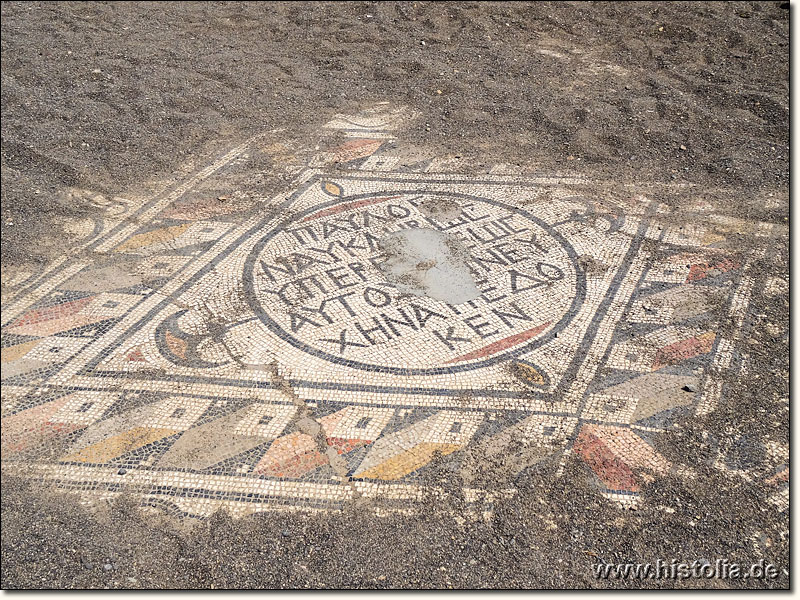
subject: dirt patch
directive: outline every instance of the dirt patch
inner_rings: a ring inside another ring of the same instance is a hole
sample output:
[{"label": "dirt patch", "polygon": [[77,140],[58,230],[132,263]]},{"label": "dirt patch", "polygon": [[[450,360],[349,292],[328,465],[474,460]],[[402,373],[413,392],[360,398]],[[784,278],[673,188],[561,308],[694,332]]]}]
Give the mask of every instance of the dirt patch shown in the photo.
[{"label": "dirt patch", "polygon": [[455,201],[445,198],[429,198],[420,203],[419,210],[427,216],[442,222],[446,222],[456,219],[461,213],[461,208]]},{"label": "dirt patch", "polygon": [[[549,463],[517,478],[518,496],[493,502],[494,515],[488,520],[460,518],[471,508],[461,495],[445,458],[428,478],[446,491],[446,496],[430,496],[411,508],[413,513],[376,516],[370,502],[361,500],[336,513],[310,514],[264,513],[237,520],[219,512],[206,521],[188,524],[157,513],[143,512],[124,496],[110,505],[100,518],[60,496],[38,495],[35,504],[24,481],[3,479],[3,587],[70,588],[339,588],[643,588],[695,588],[788,587],[788,575],[784,572],[774,581],[668,580],[597,580],[592,565],[607,562],[637,562],[713,560],[720,557],[744,563],[769,562],[787,566],[788,540],[781,535],[782,524],[764,520],[758,510],[732,515],[729,507],[757,503],[764,492],[757,485],[736,483],[710,468],[699,473],[705,483],[700,487],[681,478],[668,477],[644,490],[649,500],[638,512],[621,511],[598,499],[588,481],[588,472],[576,460],[569,463],[561,485],[551,486],[555,464]],[[720,503],[709,505],[703,488],[713,486]]]},{"label": "dirt patch", "polygon": [[[503,162],[513,170],[581,174],[604,183],[586,187],[592,217],[617,227],[617,204],[630,196],[629,182],[676,211],[667,218],[686,221],[689,208],[706,202],[719,213],[783,224],[788,221],[788,11],[782,2],[734,3],[249,3],[217,4],[5,2],[2,6],[2,270],[41,265],[72,250],[75,224],[112,210],[117,197],[148,197],[255,133],[278,127],[313,149],[313,130],[336,112],[354,112],[378,100],[407,105],[419,114],[403,133],[403,169],[432,157],[447,159],[455,171],[480,174]],[[448,495],[427,498],[409,515],[375,516],[371,503],[360,500],[333,514],[267,513],[236,521],[222,513],[193,525],[137,508],[124,496],[97,516],[70,498],[41,492],[20,480],[2,477],[2,588],[158,587],[412,588],[551,587],[788,587],[786,572],[775,581],[604,581],[593,578],[593,563],[692,560],[768,561],[788,570],[788,516],[764,500],[779,491],[770,481],[780,464],[771,449],[788,439],[788,243],[779,242],[749,269],[758,291],[744,337],[748,376],[726,381],[726,402],[702,420],[686,419],[655,443],[666,459],[692,469],[693,478],[669,475],[643,487],[641,509],[628,513],[599,498],[588,469],[572,456],[557,479],[555,458],[529,468],[535,449],[490,448],[492,457],[468,473],[470,484],[517,487],[518,495],[491,503],[491,518],[461,519],[472,507],[461,494],[465,474],[452,470],[458,456],[440,457],[425,477]],[[265,158],[261,175],[264,197],[285,190],[287,183]],[[224,189],[206,191],[222,202],[238,202],[247,211],[255,200],[231,198]],[[513,370],[521,385],[535,384],[536,372]],[[449,207],[429,206],[433,218],[448,218]],[[675,183],[675,188],[646,188],[649,181]],[[746,251],[753,240],[743,234],[737,248]],[[587,273],[601,274],[598,264],[585,263]],[[137,277],[123,267],[114,277]]]},{"label": "dirt patch", "polygon": [[[72,187],[107,195],[148,195],[182,171],[264,129],[285,128],[288,135],[309,135],[326,117],[383,100],[409,105],[421,113],[408,134],[423,157],[450,157],[463,171],[479,171],[501,162],[536,170],[568,170],[602,178],[632,181],[651,179],[739,187],[738,203],[759,203],[761,191],[788,186],[788,11],[779,3],[606,3],[590,5],[563,3],[250,3],[216,4],[6,2],[2,7],[2,265],[44,262],[67,251],[72,238],[64,233],[65,220],[98,213],[97,206],[61,200]],[[280,190],[281,180],[265,181],[265,194]]]}]

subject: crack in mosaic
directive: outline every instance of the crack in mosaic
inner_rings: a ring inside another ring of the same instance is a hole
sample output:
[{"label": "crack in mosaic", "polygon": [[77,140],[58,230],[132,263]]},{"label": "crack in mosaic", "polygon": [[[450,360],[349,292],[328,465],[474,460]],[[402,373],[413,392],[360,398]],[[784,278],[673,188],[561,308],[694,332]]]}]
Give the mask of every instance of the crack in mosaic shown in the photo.
[{"label": "crack in mosaic", "polygon": [[[382,104],[359,115],[339,115],[324,127],[346,137],[315,153],[276,142],[266,133],[238,146],[180,185],[147,201],[114,202],[110,217],[93,226],[83,243],[94,255],[76,255],[18,282],[14,303],[3,309],[2,467],[94,499],[132,490],[147,504],[187,516],[207,516],[221,506],[239,515],[259,510],[336,508],[359,497],[380,498],[391,506],[433,489],[425,474],[435,465],[446,464],[477,503],[513,489],[474,491],[482,466],[508,457],[507,477],[541,463],[561,464],[575,455],[593,471],[599,494],[634,507],[644,481],[671,472],[692,476],[687,466],[672,464],[654,449],[651,439],[682,415],[713,411],[723,393],[724,372],[739,365],[737,346],[755,284],[747,271],[751,260],[716,246],[734,231],[768,237],[782,234],[769,225],[712,216],[679,228],[664,221],[665,207],[638,194],[614,202],[586,196],[582,177],[510,175],[506,166],[476,177],[443,172],[446,161],[430,159],[405,170],[391,141],[411,114]],[[266,155],[295,179],[290,195],[262,198],[253,171]],[[733,327],[721,327],[719,313],[731,316]],[[772,503],[784,506],[780,490]]]}]

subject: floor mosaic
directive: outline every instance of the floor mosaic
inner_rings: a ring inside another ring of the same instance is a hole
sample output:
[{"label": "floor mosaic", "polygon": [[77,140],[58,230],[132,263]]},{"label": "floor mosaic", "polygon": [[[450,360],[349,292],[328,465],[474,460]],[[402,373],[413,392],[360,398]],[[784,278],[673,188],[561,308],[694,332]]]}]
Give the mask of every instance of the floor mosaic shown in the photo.
[{"label": "floor mosaic", "polygon": [[[381,105],[356,116],[339,115],[324,126],[331,144],[313,151],[278,142],[280,131],[258,135],[152,200],[96,199],[107,215],[79,231],[78,253],[11,283],[13,296],[2,309],[2,467],[98,500],[126,491],[138,493],[145,504],[200,518],[222,507],[238,515],[273,508],[333,509],[357,497],[380,498],[396,508],[424,493],[426,468],[442,459],[463,475],[467,495],[479,501],[514,489],[470,489],[472,467],[489,457],[524,452],[527,466],[579,456],[595,474],[598,492],[625,506],[635,506],[643,480],[674,471],[691,477],[691,468],[671,464],[653,448],[652,438],[682,416],[712,412],[723,395],[726,372],[744,367],[736,345],[747,325],[749,297],[780,282],[758,287],[747,266],[755,258],[730,250],[729,237],[743,233],[759,236],[766,252],[771,237],[788,233],[775,226],[714,215],[699,206],[691,221],[672,222],[669,207],[633,191],[623,203],[586,195],[590,182],[578,176],[517,174],[505,164],[471,177],[453,172],[453,163],[434,159],[408,164],[399,158],[396,137],[411,113]],[[263,198],[257,175],[265,163],[295,178],[290,192]],[[782,510],[789,470],[777,472],[775,505]]]}]

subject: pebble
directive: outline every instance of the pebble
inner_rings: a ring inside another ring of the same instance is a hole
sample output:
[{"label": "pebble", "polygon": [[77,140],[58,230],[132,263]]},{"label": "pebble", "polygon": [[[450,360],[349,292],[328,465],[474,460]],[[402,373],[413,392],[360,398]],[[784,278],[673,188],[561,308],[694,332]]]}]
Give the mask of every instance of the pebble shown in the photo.
[{"label": "pebble", "polygon": [[103,569],[106,571],[110,571],[113,569],[113,565],[109,563],[105,563],[107,564],[104,564]]},{"label": "pebble", "polygon": [[123,468],[122,468],[118,470],[118,474],[120,475],[123,475],[127,473],[127,469]]}]

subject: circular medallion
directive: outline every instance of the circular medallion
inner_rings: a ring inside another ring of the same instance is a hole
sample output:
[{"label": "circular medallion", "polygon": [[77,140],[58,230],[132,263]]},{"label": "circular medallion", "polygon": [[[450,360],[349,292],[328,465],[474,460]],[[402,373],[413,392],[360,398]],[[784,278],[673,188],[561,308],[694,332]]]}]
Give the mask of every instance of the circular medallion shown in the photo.
[{"label": "circular medallion", "polygon": [[[532,213],[506,202],[451,192],[408,190],[341,196],[295,215],[291,221],[280,223],[256,244],[245,265],[244,282],[249,303],[262,322],[284,340],[314,356],[351,367],[403,375],[431,375],[477,368],[524,352],[557,335],[577,312],[585,296],[585,278],[578,266],[576,252],[562,235]],[[328,183],[322,189],[340,191],[338,186]]]}]

